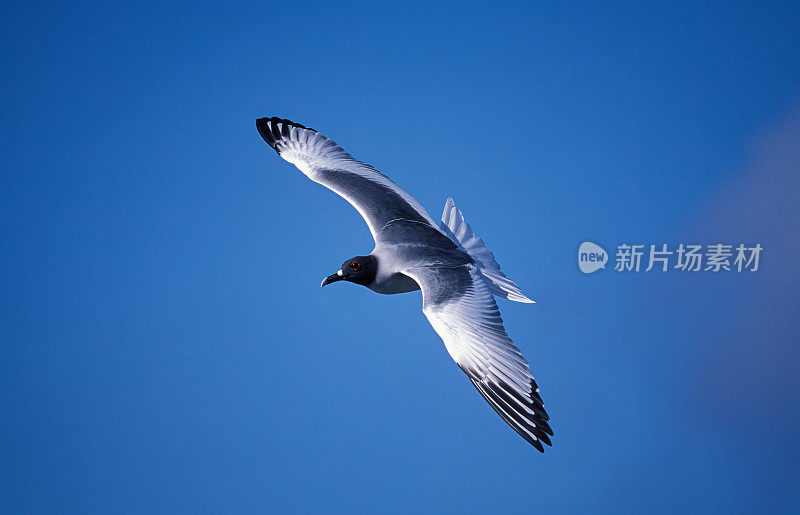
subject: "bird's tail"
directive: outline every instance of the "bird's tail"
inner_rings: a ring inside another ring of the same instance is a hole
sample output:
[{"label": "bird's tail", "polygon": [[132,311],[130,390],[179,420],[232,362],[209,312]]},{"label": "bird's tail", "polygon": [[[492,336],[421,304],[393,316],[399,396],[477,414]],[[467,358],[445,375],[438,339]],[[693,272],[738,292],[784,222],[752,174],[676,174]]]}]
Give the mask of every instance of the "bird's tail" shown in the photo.
[{"label": "bird's tail", "polygon": [[522,293],[521,289],[500,270],[500,266],[494,258],[493,254],[485,245],[482,239],[476,236],[469,225],[465,220],[461,211],[456,207],[452,198],[448,198],[445,205],[440,226],[441,230],[446,234],[475,260],[481,273],[487,281],[492,294],[517,302],[530,303],[534,302]]}]

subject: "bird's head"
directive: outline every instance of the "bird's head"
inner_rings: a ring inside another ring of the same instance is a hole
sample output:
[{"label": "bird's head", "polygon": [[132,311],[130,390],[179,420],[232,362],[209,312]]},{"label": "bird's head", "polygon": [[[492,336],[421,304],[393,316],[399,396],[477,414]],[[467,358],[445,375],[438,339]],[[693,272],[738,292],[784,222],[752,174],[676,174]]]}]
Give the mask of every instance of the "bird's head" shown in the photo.
[{"label": "bird's head", "polygon": [[339,271],[327,277],[322,281],[321,286],[323,287],[328,284],[343,280],[366,286],[372,283],[375,279],[377,271],[377,259],[373,256],[369,255],[367,256],[357,256],[347,260],[343,263]]}]

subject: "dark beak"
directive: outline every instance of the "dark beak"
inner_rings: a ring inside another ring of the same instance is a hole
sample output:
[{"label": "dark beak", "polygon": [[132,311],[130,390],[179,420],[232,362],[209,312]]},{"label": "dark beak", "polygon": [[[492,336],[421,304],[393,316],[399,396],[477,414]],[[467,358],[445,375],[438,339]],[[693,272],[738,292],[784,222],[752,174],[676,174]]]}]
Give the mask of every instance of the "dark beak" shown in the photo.
[{"label": "dark beak", "polygon": [[331,283],[332,283],[343,280],[345,278],[344,277],[341,270],[336,273],[329,276],[324,279],[321,284],[321,287],[323,287]]}]

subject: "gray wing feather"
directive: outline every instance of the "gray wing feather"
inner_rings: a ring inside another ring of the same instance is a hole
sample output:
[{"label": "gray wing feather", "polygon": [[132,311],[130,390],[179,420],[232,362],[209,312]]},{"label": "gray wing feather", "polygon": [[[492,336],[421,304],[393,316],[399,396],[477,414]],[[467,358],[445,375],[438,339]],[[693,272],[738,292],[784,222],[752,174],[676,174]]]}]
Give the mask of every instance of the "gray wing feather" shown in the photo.
[{"label": "gray wing feather", "polygon": [[374,239],[378,240],[378,235],[389,222],[402,219],[419,222],[439,230],[436,224],[427,212],[416,200],[387,177],[371,166],[355,159],[333,141],[314,130],[284,119],[274,118],[260,118],[256,123],[259,132],[267,143],[284,159],[295,165],[310,179],[330,189],[341,196],[357,209],[367,223]]},{"label": "gray wing feather", "polygon": [[484,398],[507,423],[538,450],[543,451],[542,442],[549,445],[553,433],[548,423],[549,418],[546,412],[528,363],[506,333],[499,311],[487,284],[474,265],[467,264],[456,267],[422,267],[404,272],[419,283],[423,296],[423,312],[442,339],[449,353]]}]

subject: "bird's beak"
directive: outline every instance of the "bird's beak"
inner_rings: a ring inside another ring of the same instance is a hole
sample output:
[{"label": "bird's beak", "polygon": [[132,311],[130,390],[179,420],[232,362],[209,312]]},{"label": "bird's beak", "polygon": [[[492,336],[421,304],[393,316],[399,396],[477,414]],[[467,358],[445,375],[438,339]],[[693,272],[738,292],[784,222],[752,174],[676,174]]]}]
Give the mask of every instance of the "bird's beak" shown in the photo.
[{"label": "bird's beak", "polygon": [[322,281],[321,286],[322,287],[326,286],[328,284],[339,281],[344,279],[343,272],[340,270],[335,273],[327,277]]}]

